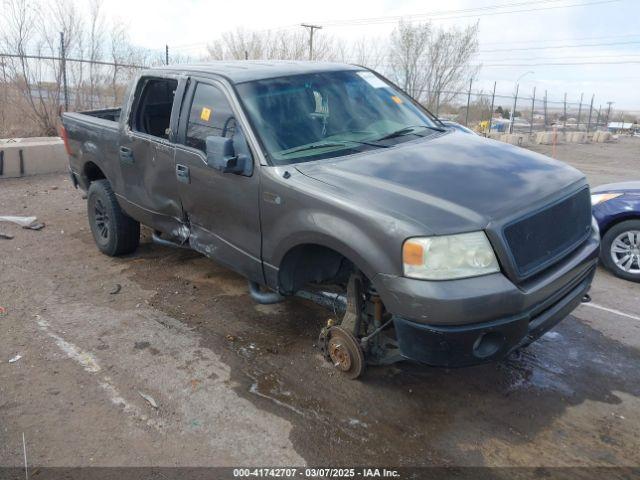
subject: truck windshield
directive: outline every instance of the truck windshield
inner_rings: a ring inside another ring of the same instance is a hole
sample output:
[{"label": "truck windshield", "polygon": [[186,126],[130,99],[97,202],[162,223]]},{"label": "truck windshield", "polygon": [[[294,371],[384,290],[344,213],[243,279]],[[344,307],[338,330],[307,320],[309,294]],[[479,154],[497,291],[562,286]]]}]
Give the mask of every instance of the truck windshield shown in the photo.
[{"label": "truck windshield", "polygon": [[429,114],[419,108],[405,95],[372,72],[363,70],[315,73],[268,79],[243,83],[237,86],[242,102],[270,160],[277,165],[341,156],[364,150],[387,147],[441,131],[441,125],[432,119]]}]

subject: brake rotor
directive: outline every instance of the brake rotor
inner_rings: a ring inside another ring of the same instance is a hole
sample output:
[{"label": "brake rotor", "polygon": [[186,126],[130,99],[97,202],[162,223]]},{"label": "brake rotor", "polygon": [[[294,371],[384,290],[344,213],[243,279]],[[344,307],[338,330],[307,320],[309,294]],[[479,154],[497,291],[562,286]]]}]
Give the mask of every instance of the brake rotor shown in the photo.
[{"label": "brake rotor", "polygon": [[363,373],[365,366],[364,354],[356,338],[346,330],[338,326],[331,326],[327,333],[327,354],[328,358],[336,368],[350,378],[354,379],[358,377]]}]

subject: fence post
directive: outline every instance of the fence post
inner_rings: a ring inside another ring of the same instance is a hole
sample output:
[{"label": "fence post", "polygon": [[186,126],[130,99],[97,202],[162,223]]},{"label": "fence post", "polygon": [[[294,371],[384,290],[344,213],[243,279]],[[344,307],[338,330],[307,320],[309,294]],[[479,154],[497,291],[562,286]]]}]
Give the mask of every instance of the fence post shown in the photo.
[{"label": "fence post", "polygon": [[565,91],[564,96],[563,113],[563,117],[564,121],[563,124],[565,130],[566,130],[567,118],[567,94]]},{"label": "fence post", "polygon": [[601,113],[601,106],[600,104],[598,110],[597,114],[596,125],[596,130],[598,130],[600,121]]},{"label": "fence post", "polygon": [[63,85],[64,99],[65,111],[69,111],[68,86],[67,82],[66,65],[66,58],[64,36],[64,32],[60,32],[60,47],[61,65],[61,69]]},{"label": "fence post", "polygon": [[492,97],[489,118],[489,122],[487,135],[491,132],[493,114],[494,110],[494,105],[496,86],[497,82],[495,80],[494,83]]},{"label": "fence post", "polygon": [[586,132],[588,136],[589,133],[591,122],[593,107],[593,105],[595,94],[592,94],[592,98],[590,103],[590,107],[587,126]]},{"label": "fence post", "polygon": [[580,123],[582,106],[583,98],[584,93],[581,93],[579,107],[577,119],[577,124],[576,128],[579,132],[580,128],[579,127]]},{"label": "fence post", "polygon": [[530,120],[530,129],[529,134],[532,135],[533,131],[534,114],[535,104],[536,91],[536,87],[534,85],[533,91],[532,102]]},{"label": "fence post", "polygon": [[439,114],[440,98],[440,90],[437,91],[436,100],[436,110],[435,108],[436,113],[436,117],[439,118]]},{"label": "fence post", "polygon": [[167,43],[165,46],[165,64],[168,65],[169,65],[169,47]]},{"label": "fence post", "polygon": [[470,81],[468,94],[467,103],[466,113],[465,120],[465,126],[468,126],[469,111],[470,105],[470,99],[472,86],[473,78],[471,78]]},{"label": "fence post", "polygon": [[513,133],[513,128],[515,120],[515,116],[517,103],[517,99],[519,90],[519,83],[517,83],[515,93],[513,105],[511,115],[511,120],[509,126],[509,134]]},{"label": "fence post", "polygon": [[547,90],[545,90],[544,97],[544,101],[543,106],[544,104],[544,131],[546,131],[547,125]]}]

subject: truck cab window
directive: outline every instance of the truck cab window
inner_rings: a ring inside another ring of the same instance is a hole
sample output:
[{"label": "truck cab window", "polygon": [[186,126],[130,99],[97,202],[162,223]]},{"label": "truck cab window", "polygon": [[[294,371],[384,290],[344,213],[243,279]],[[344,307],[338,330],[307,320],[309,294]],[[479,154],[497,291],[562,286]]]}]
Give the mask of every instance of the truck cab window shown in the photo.
[{"label": "truck cab window", "polygon": [[236,124],[233,112],[229,103],[222,91],[215,87],[207,84],[197,83],[194,95],[190,110],[186,134],[185,144],[189,146],[205,152],[206,137],[210,136],[233,137],[236,128]]},{"label": "truck cab window", "polygon": [[176,88],[178,84],[177,80],[171,79],[143,79],[141,82],[141,87],[140,99],[132,117],[132,130],[168,140],[171,114]]}]

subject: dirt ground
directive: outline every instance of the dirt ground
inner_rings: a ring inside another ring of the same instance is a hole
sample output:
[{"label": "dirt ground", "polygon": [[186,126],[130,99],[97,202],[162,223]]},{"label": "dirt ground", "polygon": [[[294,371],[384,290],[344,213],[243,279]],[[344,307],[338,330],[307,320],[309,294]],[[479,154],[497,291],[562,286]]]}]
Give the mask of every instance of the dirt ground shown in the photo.
[{"label": "dirt ground", "polygon": [[[361,381],[346,381],[322,359],[314,343],[329,312],[297,298],[274,306],[258,306],[249,299],[245,280],[193,252],[152,245],[146,232],[138,252],[123,258],[108,258],[96,250],[86,219],[85,202],[63,174],[0,181],[0,214],[35,215],[47,226],[39,232],[0,222],[0,231],[16,236],[0,242],[0,317],[0,466],[20,466],[23,462],[23,432],[30,466],[184,466],[291,465],[640,466],[640,285],[619,280],[599,268],[592,291],[593,304],[584,305],[534,345],[501,363],[462,369],[431,368],[407,363],[368,369]],[[612,144],[558,146],[557,156],[586,172],[592,185],[640,178],[640,138]],[[550,153],[550,148],[536,147],[537,152]],[[18,354],[23,357],[12,364],[8,360]]]}]

